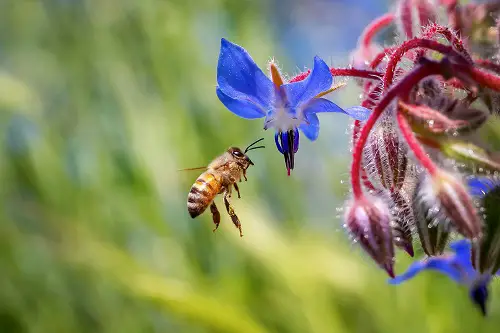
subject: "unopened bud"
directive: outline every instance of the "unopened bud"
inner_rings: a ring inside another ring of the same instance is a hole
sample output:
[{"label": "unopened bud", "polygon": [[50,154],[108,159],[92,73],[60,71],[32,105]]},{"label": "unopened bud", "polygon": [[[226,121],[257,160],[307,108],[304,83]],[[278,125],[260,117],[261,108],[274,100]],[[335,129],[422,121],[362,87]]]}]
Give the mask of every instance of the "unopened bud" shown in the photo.
[{"label": "unopened bud", "polygon": [[407,147],[401,143],[398,135],[394,130],[393,118],[385,117],[378,122],[379,123],[376,129],[372,131],[369,137],[368,142],[364,149],[364,159],[363,164],[373,184],[379,187],[383,187],[387,190],[396,189],[400,189],[403,187],[407,170],[408,160]]},{"label": "unopened bud", "polygon": [[368,199],[364,198],[359,200],[355,200],[348,209],[345,216],[346,227],[354,238],[379,266],[385,270],[391,277],[394,277],[394,250],[393,237],[390,222],[390,214],[386,205],[380,199]]},{"label": "unopened bud", "polygon": [[438,171],[431,179],[431,190],[434,198],[426,198],[424,193],[424,200],[431,200],[431,202],[436,199],[439,204],[439,208],[445,217],[449,219],[456,229],[465,237],[471,239],[475,239],[480,237],[482,232],[482,223],[478,215],[473,202],[464,185],[457,179],[451,175],[443,171]]},{"label": "unopened bud", "polygon": [[477,242],[473,245],[474,253],[474,262],[476,262],[476,269],[481,273],[496,273],[500,268],[500,204],[500,186],[496,186],[487,192],[482,199],[481,203],[484,210],[484,220],[485,222],[484,235],[479,242]]},{"label": "unopened bud", "polygon": [[435,202],[427,202],[418,198],[420,191],[420,187],[415,193],[413,200],[413,209],[415,224],[418,234],[419,240],[424,251],[429,256],[435,256],[443,254],[449,239],[450,232],[450,228],[448,224],[443,222],[440,218],[439,210],[439,206],[435,205]]},{"label": "unopened bud", "polygon": [[393,205],[392,210],[393,220],[392,225],[394,245],[399,248],[407,252],[412,258],[414,255],[412,231],[412,226],[414,221],[411,207],[406,199],[399,190],[391,192],[391,197]]}]

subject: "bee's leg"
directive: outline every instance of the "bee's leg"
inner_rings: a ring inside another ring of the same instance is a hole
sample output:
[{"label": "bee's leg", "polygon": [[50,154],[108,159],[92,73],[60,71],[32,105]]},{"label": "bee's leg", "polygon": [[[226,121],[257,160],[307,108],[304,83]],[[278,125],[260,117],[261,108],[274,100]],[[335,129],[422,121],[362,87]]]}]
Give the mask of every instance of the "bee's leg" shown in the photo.
[{"label": "bee's leg", "polygon": [[245,180],[246,181],[247,181],[246,170],[247,169],[243,169],[242,174],[243,172],[243,176]]},{"label": "bee's leg", "polygon": [[241,226],[239,219],[235,213],[234,210],[228,200],[228,192],[225,192],[224,197],[224,201],[226,209],[231,218],[234,225],[238,228],[240,233],[240,237],[242,237],[243,236]]},{"label": "bee's leg", "polygon": [[237,192],[238,196],[238,198],[241,198],[239,189],[237,184],[235,183],[234,182],[234,187]]},{"label": "bee's leg", "polygon": [[212,202],[211,206],[210,204],[210,210],[212,214],[214,225],[215,223],[215,229],[213,229],[213,233],[214,232],[218,229],[220,222],[220,214],[215,202]]}]

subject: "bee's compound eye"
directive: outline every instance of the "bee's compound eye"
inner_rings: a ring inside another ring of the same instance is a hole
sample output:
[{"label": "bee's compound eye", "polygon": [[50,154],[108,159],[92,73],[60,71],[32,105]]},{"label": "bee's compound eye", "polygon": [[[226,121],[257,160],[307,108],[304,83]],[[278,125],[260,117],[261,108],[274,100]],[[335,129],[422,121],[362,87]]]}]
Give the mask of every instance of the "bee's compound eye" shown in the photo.
[{"label": "bee's compound eye", "polygon": [[233,154],[233,156],[237,157],[241,157],[240,158],[244,156],[240,151],[234,151]]}]

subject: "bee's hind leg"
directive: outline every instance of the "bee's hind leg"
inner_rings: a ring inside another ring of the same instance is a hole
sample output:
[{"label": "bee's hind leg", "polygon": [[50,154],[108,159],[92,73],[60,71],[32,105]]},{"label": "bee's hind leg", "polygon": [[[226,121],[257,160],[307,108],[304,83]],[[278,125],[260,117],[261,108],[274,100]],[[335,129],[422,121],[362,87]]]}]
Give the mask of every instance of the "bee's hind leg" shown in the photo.
[{"label": "bee's hind leg", "polygon": [[240,233],[240,237],[242,237],[243,236],[242,231],[241,224],[238,217],[237,216],[234,211],[234,210],[228,200],[228,193],[227,190],[224,194],[224,203],[227,211],[231,218],[234,225],[238,228]]},{"label": "bee's hind leg", "polygon": [[215,227],[213,230],[214,233],[218,228],[220,223],[220,214],[215,202],[211,202],[213,203],[210,206],[210,210],[212,214],[213,221],[215,225]]},{"label": "bee's hind leg", "polygon": [[233,184],[236,191],[238,195],[238,198],[241,198],[239,188],[237,184],[235,183]]}]

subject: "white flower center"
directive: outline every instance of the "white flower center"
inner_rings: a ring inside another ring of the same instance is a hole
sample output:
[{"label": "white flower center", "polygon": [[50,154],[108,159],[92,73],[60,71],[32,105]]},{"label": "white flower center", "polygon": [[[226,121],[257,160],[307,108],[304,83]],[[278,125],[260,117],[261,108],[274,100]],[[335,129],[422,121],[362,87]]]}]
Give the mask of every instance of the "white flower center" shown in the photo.
[{"label": "white flower center", "polygon": [[265,129],[273,127],[278,131],[283,132],[296,128],[301,124],[304,123],[303,115],[302,112],[296,112],[295,116],[292,116],[293,112],[287,108],[283,107],[278,107],[280,108],[273,109],[268,115],[266,119],[264,127]]}]

